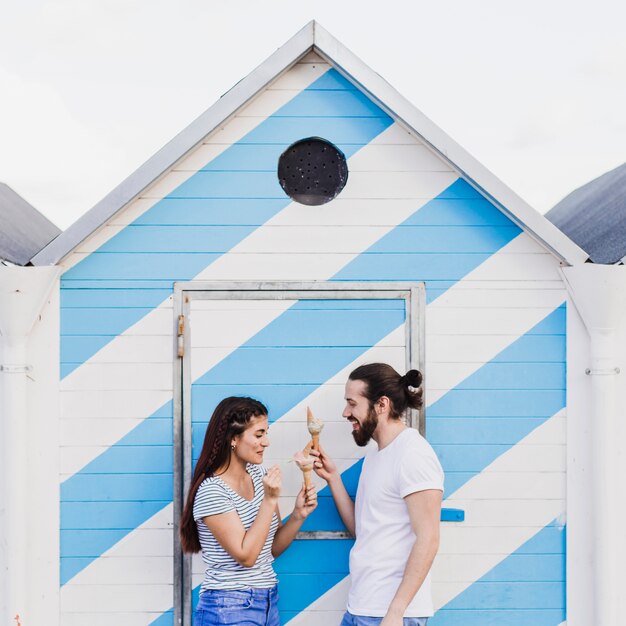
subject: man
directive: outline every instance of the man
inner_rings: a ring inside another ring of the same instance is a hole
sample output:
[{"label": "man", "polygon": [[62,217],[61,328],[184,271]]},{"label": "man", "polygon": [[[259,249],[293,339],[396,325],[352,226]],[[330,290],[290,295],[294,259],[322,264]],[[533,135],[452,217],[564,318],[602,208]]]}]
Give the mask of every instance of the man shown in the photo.
[{"label": "man", "polygon": [[351,583],[347,607],[341,626],[425,626],[428,618],[433,615],[429,571],[439,545],[439,528],[443,483],[443,470],[432,448],[415,429],[407,427],[403,417],[409,408],[420,408],[422,404],[421,375],[416,369],[401,377],[390,365],[375,363],[356,368],[350,375],[345,387],[346,405],[342,415],[352,423],[352,435],[358,446],[365,446],[372,438],[377,444],[365,456],[355,502],[349,496],[334,462],[321,450],[316,454],[315,472],[327,481],[345,527],[357,538],[349,556]]}]

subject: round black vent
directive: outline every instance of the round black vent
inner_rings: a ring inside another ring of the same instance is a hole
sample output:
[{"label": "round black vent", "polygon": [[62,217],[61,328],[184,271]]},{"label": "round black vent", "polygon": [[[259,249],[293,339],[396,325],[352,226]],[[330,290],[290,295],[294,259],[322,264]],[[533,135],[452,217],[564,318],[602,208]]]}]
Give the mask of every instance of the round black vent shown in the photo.
[{"label": "round black vent", "polygon": [[297,141],[281,154],[278,165],[278,176],[280,184],[287,195],[297,202],[306,205],[320,205],[328,202],[335,198],[342,190],[347,182],[348,170],[345,155],[333,144],[319,137],[312,137]]}]

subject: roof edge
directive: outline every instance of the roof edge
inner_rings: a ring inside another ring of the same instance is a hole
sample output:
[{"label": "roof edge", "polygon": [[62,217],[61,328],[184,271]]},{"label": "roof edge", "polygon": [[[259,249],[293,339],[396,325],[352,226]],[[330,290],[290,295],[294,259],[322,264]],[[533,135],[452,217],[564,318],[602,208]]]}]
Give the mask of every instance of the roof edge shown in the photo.
[{"label": "roof edge", "polygon": [[290,39],[245,77],[237,83],[209,108],[185,128],[135,171],[67,229],[30,259],[33,265],[53,265],[57,263],[116,213],[134,199],[145,189],[166,173],[172,166],[268,84],[292,66],[314,46],[315,21],[310,21]]},{"label": "roof edge", "polygon": [[545,217],[525,201],[426,116],[381,76],[369,67],[321,26],[316,23],[314,30],[316,51],[330,62],[349,79],[360,87],[383,109],[421,139],[435,152],[510,219],[561,260],[570,265],[583,263],[590,257],[587,253]]},{"label": "roof edge", "polygon": [[51,265],[57,263],[92,233],[160,177],[180,159],[268,84],[291,67],[303,56],[312,49],[326,59],[342,74],[361,89],[382,108],[426,144],[508,217],[564,263],[571,265],[586,262],[588,254],[547,219],[533,208],[451,138],[384,79],[369,67],[313,19],[223,96],[71,226],[34,256],[30,261],[35,265]]}]

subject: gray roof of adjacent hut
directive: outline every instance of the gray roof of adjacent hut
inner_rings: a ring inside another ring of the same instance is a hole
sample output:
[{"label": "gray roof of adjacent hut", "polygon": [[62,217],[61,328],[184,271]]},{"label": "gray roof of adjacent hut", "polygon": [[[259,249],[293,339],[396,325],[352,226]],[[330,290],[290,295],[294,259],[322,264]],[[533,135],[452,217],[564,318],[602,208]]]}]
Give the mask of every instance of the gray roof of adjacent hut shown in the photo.
[{"label": "gray roof of adjacent hut", "polygon": [[626,260],[626,162],[572,192],[545,214],[547,218],[588,253],[592,262],[600,264],[614,264]]},{"label": "gray roof of adjacent hut", "polygon": [[0,260],[4,260],[16,265],[26,265],[33,256],[60,234],[62,231],[40,213],[25,200],[4,183],[0,183]]}]

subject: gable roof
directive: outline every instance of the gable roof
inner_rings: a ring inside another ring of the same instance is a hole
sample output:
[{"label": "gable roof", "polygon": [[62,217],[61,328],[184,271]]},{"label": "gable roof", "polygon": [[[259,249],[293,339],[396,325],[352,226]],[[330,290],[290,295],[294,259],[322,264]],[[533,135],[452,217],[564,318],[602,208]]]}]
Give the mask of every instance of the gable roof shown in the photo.
[{"label": "gable roof", "polygon": [[27,264],[34,255],[62,232],[57,227],[19,195],[4,183],[0,183],[0,260],[8,261],[13,264],[22,266]]},{"label": "gable roof", "polygon": [[392,117],[427,144],[445,161],[513,221],[564,262],[570,264],[584,262],[588,255],[549,221],[526,203],[448,136],[382,78],[367,66],[317,23],[311,21],[264,62],[223,96],[219,100],[63,233],[32,258],[34,265],[50,265],[58,262],[163,174],[260,91],[312,50],[320,55]]},{"label": "gable roof", "polygon": [[599,264],[614,264],[622,261],[626,262],[626,163],[593,180],[572,192],[551,209],[545,216],[589,254],[592,261]]}]

